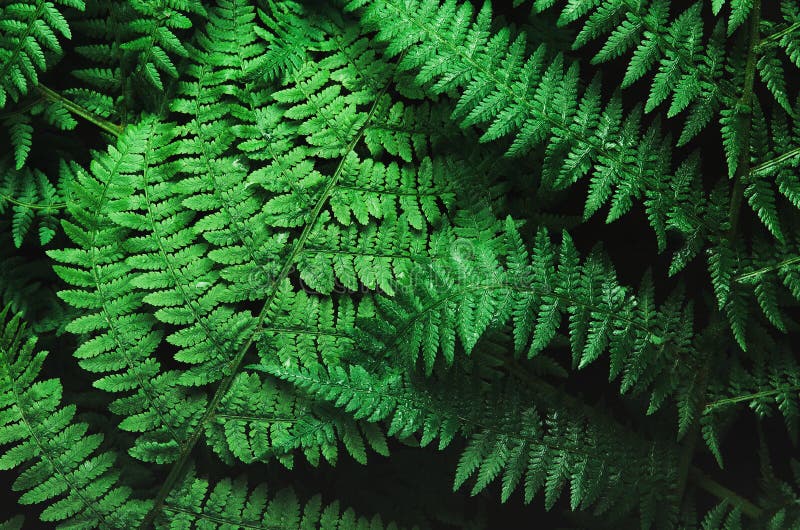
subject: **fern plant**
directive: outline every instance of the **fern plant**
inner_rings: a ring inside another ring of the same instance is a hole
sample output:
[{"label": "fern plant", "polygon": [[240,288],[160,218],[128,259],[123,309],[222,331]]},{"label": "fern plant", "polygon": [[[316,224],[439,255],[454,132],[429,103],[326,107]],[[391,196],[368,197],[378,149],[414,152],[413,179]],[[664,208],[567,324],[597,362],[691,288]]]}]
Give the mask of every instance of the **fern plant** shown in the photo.
[{"label": "fern plant", "polygon": [[792,75],[799,66],[800,12],[792,1],[720,0],[683,5],[661,0],[545,0],[484,3],[452,0],[279,1],[271,0],[56,2],[21,0],[0,5],[0,114],[6,146],[0,156],[0,299],[0,467],[9,498],[3,528],[280,528],[363,529],[526,528],[532,517],[548,517],[547,527],[673,529],[800,528],[800,491],[794,459],[800,415],[800,367],[794,354],[800,289],[799,211],[800,101]]}]

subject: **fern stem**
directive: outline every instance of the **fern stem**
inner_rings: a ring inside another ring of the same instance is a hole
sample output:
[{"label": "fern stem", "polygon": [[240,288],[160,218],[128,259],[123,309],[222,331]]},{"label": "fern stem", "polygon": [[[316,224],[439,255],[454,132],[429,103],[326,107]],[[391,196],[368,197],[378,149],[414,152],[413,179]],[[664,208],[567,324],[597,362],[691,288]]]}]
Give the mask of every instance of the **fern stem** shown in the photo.
[{"label": "fern stem", "polygon": [[9,202],[10,203],[21,207],[33,210],[42,210],[46,211],[51,210],[58,210],[67,207],[66,203],[55,203],[51,204],[35,203],[29,203],[18,200],[0,191],[0,200]]},{"label": "fern stem", "polygon": [[302,231],[296,240],[282,267],[272,283],[270,293],[266,298],[257,318],[255,327],[247,341],[228,365],[225,376],[218,385],[204,413],[200,419],[197,427],[181,446],[181,451],[154,500],[153,505],[143,521],[141,528],[150,528],[164,505],[168,495],[185,472],[191,453],[204,431],[204,426],[215,416],[217,408],[233,382],[239,368],[264,326],[271,305],[279,291],[279,286],[292,270],[296,258],[303,249],[315,223],[328,201],[344,171],[346,159],[361,140],[369,123],[373,117],[388,86],[385,86],[375,99],[363,123],[354,137],[346,146],[340,161],[333,175],[326,184]]},{"label": "fern stem", "polygon": [[761,163],[755,166],[750,170],[750,174],[753,175],[766,172],[796,157],[800,156],[800,147],[797,147],[786,152],[774,158]]},{"label": "fern stem", "polygon": [[748,109],[744,119],[743,133],[744,137],[741,141],[742,147],[734,178],[734,184],[728,216],[730,223],[727,238],[729,242],[734,240],[737,231],[745,185],[745,179],[750,175],[750,134],[752,126],[752,112],[751,108],[754,84],[756,64],[756,50],[759,40],[759,30],[761,7],[761,1],[755,1],[750,18],[750,41],[748,50],[743,90],[738,103]]},{"label": "fern stem", "polygon": [[704,409],[704,414],[706,414],[717,408],[723,407],[729,405],[761,398],[774,396],[784,393],[800,391],[800,386],[784,386],[776,389],[758,392],[720,399],[707,404]]},{"label": "fern stem", "polygon": [[[746,516],[756,519],[760,517],[762,513],[761,509],[751,502],[733,491],[717,482],[709,477],[689,461],[687,465],[686,473],[683,486],[685,488],[686,480],[690,481],[695,485],[722,500],[726,500],[731,503],[739,507]],[[712,358],[708,357],[704,363],[703,376],[704,381],[708,373],[708,370],[712,362]],[[693,426],[692,435],[692,445],[697,438],[699,427],[699,421],[695,421]],[[713,408],[717,402],[707,403],[703,407],[703,415]],[[707,386],[706,384],[702,396],[706,395]]]},{"label": "fern stem", "polygon": [[[676,483],[677,487],[677,498],[682,502],[685,494],[686,488],[691,477],[692,465],[695,452],[696,446],[700,431],[700,421],[693,421],[690,426],[681,445],[681,451],[679,459],[678,478]],[[712,362],[712,357],[708,356],[704,361],[697,380],[702,390],[701,394],[704,401],[708,386],[707,379],[710,366]]]},{"label": "fern stem", "polygon": [[274,423],[296,423],[300,420],[296,417],[280,416],[261,416],[253,414],[239,414],[217,413],[213,418],[236,421],[259,422]]},{"label": "fern stem", "polygon": [[82,106],[72,101],[53,90],[41,84],[36,88],[44,98],[50,101],[62,104],[67,110],[93,124],[105,131],[110,133],[117,137],[121,135],[123,131],[123,127],[113,123],[98,116]]},{"label": "fern stem", "polygon": [[691,481],[697,486],[721,500],[725,500],[738,507],[744,515],[754,519],[760,518],[762,514],[762,510],[753,503],[707,476],[698,468],[692,467],[689,473]]},{"label": "fern stem", "polygon": [[782,261],[774,265],[767,266],[750,272],[741,274],[735,277],[734,280],[739,283],[745,283],[764,274],[778,270],[784,267],[800,263],[800,256],[796,256]]},{"label": "fern stem", "polygon": [[784,36],[792,33],[796,30],[800,28],[800,22],[796,22],[783,29],[775,32],[763,38],[760,42],[757,48],[759,52],[775,43],[780,40]]},{"label": "fern stem", "polygon": [[264,526],[260,521],[249,522],[231,519],[187,509],[174,506],[165,506],[165,510],[177,513],[187,514],[195,518],[195,521],[200,520],[212,521],[223,526],[234,526],[240,528],[247,528],[265,530],[294,530],[289,527],[282,525],[281,526],[275,525]]},{"label": "fern stem", "polygon": [[694,422],[687,433],[686,433],[682,442],[679,446],[680,452],[678,458],[678,465],[676,485],[676,496],[679,504],[683,502],[686,489],[691,476],[692,464],[699,432],[699,426],[698,422]]}]

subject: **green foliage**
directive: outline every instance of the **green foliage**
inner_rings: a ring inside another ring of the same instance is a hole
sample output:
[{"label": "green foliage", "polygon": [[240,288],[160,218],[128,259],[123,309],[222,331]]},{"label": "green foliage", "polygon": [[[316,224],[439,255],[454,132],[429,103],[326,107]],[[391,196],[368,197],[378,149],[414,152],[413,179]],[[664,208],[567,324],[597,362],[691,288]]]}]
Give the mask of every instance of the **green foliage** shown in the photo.
[{"label": "green foliage", "polygon": [[211,525],[219,525],[223,527],[291,529],[308,529],[331,530],[342,529],[365,530],[398,530],[394,522],[385,526],[377,515],[370,519],[356,515],[352,509],[341,510],[338,501],[324,506],[320,497],[316,495],[302,505],[292,490],[281,490],[270,498],[265,485],[261,484],[249,490],[245,479],[224,479],[211,486],[208,481],[188,474],[185,481],[166,502],[164,520],[157,522],[156,527],[173,528],[207,528]]},{"label": "green foliage", "polygon": [[83,0],[57,0],[53,2],[42,0],[31,1],[23,0],[5,3],[0,9],[0,19],[2,23],[0,37],[0,108],[5,107],[9,100],[16,101],[30,92],[38,83],[39,75],[59,59],[63,52],[58,34],[67,39],[71,37],[70,26],[61,9],[69,8],[81,10],[85,7]]},{"label": "green foliage", "polygon": [[[420,44],[415,52],[403,54],[398,65],[401,69],[415,71],[416,82],[423,85],[430,94],[441,94],[459,87],[463,90],[452,115],[464,127],[482,125],[485,129],[480,139],[483,143],[511,136],[508,155],[523,155],[542,143],[547,145],[541,186],[551,189],[563,189],[573,184],[593,169],[583,217],[588,218],[610,201],[609,222],[616,220],[631,208],[633,200],[654,191],[656,184],[647,180],[665,179],[668,174],[663,162],[669,154],[657,128],[649,128],[641,141],[641,108],[624,116],[619,95],[602,105],[599,84],[593,81],[580,96],[578,62],[566,63],[562,55],[551,55],[542,44],[528,55],[524,34],[513,37],[507,29],[490,34],[491,15],[487,5],[475,18],[470,4],[415,2],[402,6],[389,1],[369,4],[363,18],[368,27],[378,29],[378,39],[391,41],[385,53],[391,57],[397,56],[411,44]],[[362,2],[351,2],[349,8],[356,8]]]},{"label": "green foliage", "polygon": [[[610,357],[609,380],[621,377],[621,393],[658,380],[660,400],[676,389],[665,388],[662,371],[673,369],[670,359],[691,357],[691,329],[685,325],[692,315],[678,292],[660,310],[655,307],[652,280],[646,277],[637,295],[619,284],[613,269],[599,252],[591,254],[583,264],[571,239],[565,232],[560,248],[554,247],[545,231],[538,231],[530,256],[511,219],[506,219],[502,266],[490,247],[461,243],[449,259],[441,259],[416,271],[411,278],[425,278],[392,297],[377,297],[374,316],[359,326],[364,333],[358,341],[367,351],[402,359],[412,367],[420,357],[427,373],[431,373],[438,358],[448,366],[453,364],[457,341],[468,356],[489,327],[511,324],[515,351],[531,359],[552,344],[565,316],[573,367],[583,369],[607,351]],[[684,378],[677,374],[670,380],[676,385]],[[654,401],[653,412],[660,405]]]},{"label": "green foliage", "polygon": [[[794,1],[715,0],[682,6],[663,0],[545,0],[485,3],[448,0],[257,1],[113,0],[4,2],[0,8],[0,230],[0,452],[0,470],[13,489],[5,529],[42,523],[67,528],[500,528],[498,505],[522,500],[531,519],[551,510],[575,528],[703,529],[798,528],[798,482],[768,463],[787,443],[796,446],[800,421],[800,369],[794,351],[800,295],[800,180],[800,101],[793,75],[800,66],[800,13]],[[736,437],[761,457],[760,477],[736,477]],[[752,428],[760,437],[756,446],[739,430]],[[775,415],[786,430],[769,429]],[[58,355],[37,351],[37,341]]]},{"label": "green foliage", "polygon": [[[417,434],[422,447],[436,440],[440,450],[449,446],[455,436],[466,436],[470,441],[462,453],[455,473],[454,488],[459,488],[470,478],[472,496],[476,495],[497,479],[501,482],[501,499],[504,503],[520,487],[528,504],[540,490],[544,493],[545,508],[550,509],[567,485],[572,509],[585,508],[595,504],[597,510],[620,514],[637,507],[648,520],[659,510],[653,503],[657,495],[671,497],[670,463],[674,457],[670,447],[653,447],[623,433],[624,428],[607,419],[588,412],[558,391],[539,381],[504,388],[500,381],[495,388],[482,388],[474,376],[461,372],[445,378],[446,389],[419,378],[396,373],[370,374],[361,367],[337,368],[327,372],[319,366],[303,370],[275,365],[258,367],[352,413],[355,418],[370,422],[386,422],[389,426],[388,435],[403,438]],[[567,409],[540,417],[536,405],[549,406],[559,401]],[[634,484],[643,489],[638,494],[622,499],[624,484]],[[634,479],[631,473],[634,468],[644,472]],[[660,516],[670,517],[668,507]]]},{"label": "green foliage", "polygon": [[25,167],[20,170],[12,168],[0,163],[0,170],[3,174],[0,190],[0,212],[5,213],[6,208],[11,214],[11,235],[15,246],[19,248],[36,220],[38,223],[38,240],[41,245],[46,245],[54,238],[58,224],[57,212],[65,207],[63,187],[69,178],[69,168],[62,164],[58,186],[61,190],[56,188],[42,171]]},{"label": "green foliage", "polygon": [[0,457],[0,469],[7,470],[21,467],[20,474],[12,486],[13,491],[21,492],[19,504],[48,503],[40,517],[44,522],[61,522],[74,528],[123,527],[138,524],[149,506],[147,502],[131,498],[132,490],[120,482],[119,473],[114,469],[115,453],[98,449],[104,440],[101,434],[87,434],[89,424],[74,421],[76,410],[73,404],[62,405],[62,384],[56,379],[37,379],[47,352],[35,352],[36,338],[28,336],[18,316],[9,317],[7,308],[0,312],[0,387],[2,403],[0,433],[4,451]]}]

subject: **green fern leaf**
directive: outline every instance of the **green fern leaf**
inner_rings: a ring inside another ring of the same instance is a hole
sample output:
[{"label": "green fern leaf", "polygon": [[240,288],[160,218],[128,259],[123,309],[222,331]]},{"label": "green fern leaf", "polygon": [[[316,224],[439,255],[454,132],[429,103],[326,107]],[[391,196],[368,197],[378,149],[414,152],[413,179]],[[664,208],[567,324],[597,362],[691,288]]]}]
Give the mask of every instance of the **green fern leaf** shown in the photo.
[{"label": "green fern leaf", "polygon": [[87,434],[88,424],[73,422],[76,410],[74,405],[62,405],[62,385],[57,379],[37,380],[47,352],[35,352],[36,337],[28,337],[18,315],[9,319],[7,307],[0,314],[0,388],[3,405],[0,434],[5,450],[0,457],[0,468],[7,470],[26,466],[11,488],[22,493],[19,502],[24,505],[47,503],[40,516],[42,522],[60,522],[65,525],[91,527],[121,527],[139,524],[149,506],[147,502],[134,499],[130,488],[120,483],[119,474],[112,466],[116,457],[112,452],[98,450],[103,438],[100,434]]},{"label": "green fern leaf", "polygon": [[339,501],[323,506],[320,496],[314,496],[305,503],[300,503],[295,493],[290,490],[281,490],[270,497],[264,483],[249,490],[245,478],[220,480],[212,485],[207,479],[198,478],[194,472],[187,474],[183,482],[166,501],[165,515],[156,521],[156,528],[172,528],[178,525],[184,528],[205,528],[209,525],[219,525],[245,527],[286,528],[333,530],[337,528],[366,528],[377,530],[399,530],[395,522],[384,525],[379,515],[369,519],[356,515],[352,509],[341,510]]},{"label": "green fern leaf", "polygon": [[730,36],[747,18],[753,8],[753,4],[752,0],[730,0],[731,11],[728,23],[728,35]]}]

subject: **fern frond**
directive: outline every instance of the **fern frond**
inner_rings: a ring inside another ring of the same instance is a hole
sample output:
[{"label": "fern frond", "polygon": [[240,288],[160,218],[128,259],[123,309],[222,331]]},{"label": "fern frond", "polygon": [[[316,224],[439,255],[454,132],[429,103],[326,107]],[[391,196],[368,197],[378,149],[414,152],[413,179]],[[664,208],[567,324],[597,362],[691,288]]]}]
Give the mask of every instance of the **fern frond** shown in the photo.
[{"label": "fern frond", "polygon": [[[764,61],[763,70],[770,70],[769,72],[761,71],[762,79],[780,104],[788,111],[785,91],[780,93],[779,88],[787,86],[783,67],[785,59],[788,59],[790,65],[800,69],[800,45],[798,45],[797,38],[800,33],[800,12],[795,4],[787,0],[782,0],[781,5],[781,21],[764,21],[764,34],[759,43],[759,50],[763,55],[759,62]],[[784,52],[779,55],[778,50]]]},{"label": "fern frond", "polygon": [[[386,444],[372,431],[341,420],[335,432],[322,437],[296,430],[293,440],[274,439],[275,447],[253,448],[230,418],[225,421],[224,440],[214,428],[223,403],[236,402],[230,392],[243,359],[254,347],[262,357],[280,356],[306,363],[300,352],[331,359],[346,354],[349,341],[330,334],[332,302],[299,292],[288,276],[295,273],[320,294],[331,295],[337,281],[348,286],[390,289],[412,260],[428,255],[429,231],[447,221],[443,214],[451,205],[454,193],[443,177],[457,166],[440,157],[419,159],[416,166],[402,167],[397,161],[377,162],[355,153],[367,128],[381,108],[392,67],[377,57],[358,32],[342,31],[335,17],[312,21],[336,36],[321,43],[322,54],[285,73],[278,90],[251,76],[252,65],[263,49],[254,37],[252,10],[233,2],[209,13],[208,36],[221,31],[232,37],[230,41],[199,38],[186,81],[179,83],[171,111],[182,115],[182,126],[147,118],[126,127],[116,146],[94,158],[91,174],[79,170],[77,197],[65,230],[77,248],[50,253],[63,264],[57,272],[76,288],[63,291],[61,297],[88,312],[68,326],[71,332],[86,334],[76,355],[85,369],[101,374],[95,386],[121,395],[112,404],[111,411],[123,417],[120,428],[138,434],[130,455],[149,462],[175,462],[146,520],[152,521],[191,455],[192,448],[205,434],[222,455],[245,459],[289,458],[289,451],[300,447],[311,459],[322,450],[332,460],[338,437],[359,461],[365,459],[365,443],[384,453]],[[164,372],[155,352],[170,351],[179,368]],[[235,304],[249,299],[264,305],[258,315]],[[335,319],[348,322],[346,297],[341,297]],[[281,393],[279,406],[291,406],[291,397]],[[269,411],[257,406],[252,421]]]},{"label": "fern frond", "polygon": [[753,293],[766,318],[780,330],[786,329],[786,322],[790,320],[783,306],[789,305],[784,294],[786,293],[796,300],[800,299],[800,276],[798,276],[800,260],[797,256],[798,242],[795,237],[785,243],[776,245],[771,238],[757,238],[754,243],[751,255],[742,263],[733,278],[737,287]]},{"label": "fern frond", "polygon": [[125,23],[133,16],[134,11],[128,2],[88,0],[84,17],[78,19],[74,25],[77,39],[82,39],[76,43],[75,51],[80,56],[86,59],[87,63],[78,63],[71,73],[83,86],[68,89],[64,92],[79,104],[104,118],[117,118],[125,124],[131,120],[128,109],[136,91],[133,82],[136,78],[132,74],[135,67],[135,58],[132,53],[123,50],[119,47],[126,39]]},{"label": "fern frond", "polygon": [[9,318],[7,308],[0,312],[0,390],[2,397],[0,436],[4,449],[0,459],[0,467],[4,470],[21,468],[20,474],[12,486],[13,490],[23,492],[19,502],[24,505],[47,503],[40,517],[42,521],[77,528],[121,528],[138,524],[149,507],[149,502],[132,498],[132,491],[120,481],[119,473],[114,467],[115,456],[113,452],[100,450],[103,439],[101,434],[87,434],[89,425],[75,421],[76,406],[62,404],[62,385],[58,379],[37,380],[47,352],[35,352],[36,337],[28,337],[18,315]]},{"label": "fern frond", "polygon": [[[84,310],[84,314],[68,325],[67,330],[86,337],[75,354],[84,370],[101,375],[94,383],[97,388],[122,395],[112,403],[111,410],[126,417],[121,426],[124,430],[143,433],[130,453],[143,460],[160,462],[171,460],[203,402],[202,397],[178,387],[178,373],[161,371],[160,364],[152,355],[162,340],[163,331],[158,329],[152,316],[142,311],[145,293],[135,289],[134,265],[125,261],[125,242],[129,223],[144,221],[127,213],[132,192],[136,189],[136,174],[145,168],[145,154],[153,145],[149,142],[151,133],[168,133],[164,126],[150,121],[136,127],[127,127],[116,147],[110,146],[107,153],[97,156],[91,166],[91,173],[74,165],[73,200],[68,207],[75,221],[62,221],[65,232],[75,246],[67,249],[48,251],[49,255],[60,264],[54,269],[70,287],[59,294],[69,304]],[[115,215],[121,224],[108,223],[107,219]],[[140,282],[148,278],[142,273]]]},{"label": "fern frond", "polygon": [[[573,44],[573,49],[579,49],[596,39],[606,37],[605,43],[591,61],[595,63],[606,62],[631,52],[631,57],[621,84],[621,88],[627,88],[648,74],[652,74],[649,96],[645,108],[645,112],[651,112],[671,96],[672,100],[667,115],[672,118],[688,107],[692,108],[685,127],[683,143],[706,125],[699,117],[717,107],[719,98],[731,94],[731,89],[722,78],[722,68],[725,58],[723,24],[717,24],[704,44],[705,24],[701,16],[701,3],[696,3],[678,14],[670,13],[670,2],[657,0],[639,5],[634,5],[624,0],[605,0],[598,2],[567,2],[558,20],[559,26],[566,26],[584,18],[584,23]],[[534,9],[540,12],[551,7],[554,2],[536,3]]]},{"label": "fern frond", "polygon": [[[753,367],[748,369],[737,363],[731,367],[729,386],[716,395],[712,393],[703,413],[713,416],[726,413],[726,409],[745,404],[759,416],[771,415],[775,411],[779,411],[783,417],[791,440],[797,440],[800,423],[800,367],[794,359],[788,356],[777,355],[769,351],[764,351],[757,357]],[[771,344],[777,349],[779,345]]]},{"label": "fern frond", "polygon": [[464,128],[480,124],[484,131],[482,143],[510,136],[509,154],[524,154],[540,144],[546,144],[544,184],[550,191],[570,186],[593,169],[589,195],[586,202],[585,217],[589,217],[611,200],[612,206],[606,221],[611,222],[626,213],[633,200],[654,195],[659,181],[669,174],[662,161],[670,158],[668,143],[654,126],[641,135],[638,110],[623,117],[619,95],[613,96],[597,119],[601,106],[599,84],[593,83],[579,95],[577,62],[566,64],[562,56],[549,53],[541,46],[528,56],[524,36],[513,38],[506,27],[494,33],[490,29],[492,18],[488,4],[475,16],[470,3],[443,2],[429,0],[401,3],[380,0],[373,2],[356,1],[348,4],[348,10],[359,10],[364,26],[377,32],[377,39],[387,43],[386,55],[393,58],[412,45],[414,51],[403,55],[398,67],[414,73],[418,85],[431,95],[441,95],[457,87],[464,89],[452,114]]},{"label": "fern frond", "polygon": [[[781,528],[800,522],[799,489],[762,466],[762,480],[751,503],[704,473],[695,451],[704,442],[721,467],[740,412],[752,409],[757,423],[780,413],[793,441],[800,426],[800,371],[791,354],[800,294],[800,186],[799,109],[791,74],[800,63],[800,10],[788,0],[776,11],[763,2],[713,0],[680,7],[663,0],[518,0],[494,17],[490,3],[459,0],[349,0],[343,3],[259,0],[85,0],[62,1],[10,0],[0,10],[0,69],[15,62],[32,71],[6,81],[0,161],[0,250],[0,297],[31,323],[43,342],[64,352],[64,381],[80,407],[62,404],[59,380],[35,380],[43,358],[14,330],[5,377],[4,461],[22,468],[22,499],[42,501],[45,516],[75,527],[179,527],[384,528],[384,523],[283,493],[272,495],[232,477],[239,470],[295,479],[308,465],[325,478],[348,465],[407,467],[406,458],[435,443],[442,451],[381,495],[407,510],[401,520],[480,529],[486,490],[496,488],[503,503],[520,491],[526,504],[541,492],[545,510],[563,507],[581,528]],[[429,507],[425,499],[445,470],[454,470],[454,487],[480,497],[466,508]],[[75,38],[59,68],[62,22],[42,21],[47,6],[62,12]],[[31,50],[8,56],[27,28],[44,33],[25,37]],[[655,232],[655,249],[642,246],[636,223]],[[76,123],[79,116],[105,131],[97,138]],[[371,492],[360,501],[371,510],[384,503]],[[700,489],[726,502],[711,511]],[[27,243],[35,229],[51,251]],[[646,94],[635,102],[627,88],[636,83]],[[700,146],[700,139],[722,140],[717,147]],[[587,386],[599,377],[615,388]],[[60,292],[56,305],[44,285]],[[498,526],[493,508],[485,525]]]},{"label": "fern frond", "polygon": [[768,50],[758,59],[757,68],[761,79],[778,103],[788,112],[792,111],[790,103],[787,94],[787,86],[785,72],[781,61],[774,50]]},{"label": "fern frond", "polygon": [[361,464],[367,464],[367,448],[383,456],[388,456],[389,452],[383,432],[372,424],[355,422],[349,415],[313,402],[253,373],[243,373],[238,376],[224,398],[206,432],[206,440],[223,459],[231,462],[235,459],[247,463],[276,460],[288,468],[294,468],[295,455],[299,452],[313,465],[318,466],[322,458],[333,466],[337,463],[340,443],[348,454]]},{"label": "fern frond", "polygon": [[437,149],[458,141],[464,136],[449,118],[453,106],[446,101],[435,103],[423,102],[417,105],[409,105],[399,101],[393,101],[387,94],[380,103],[381,107],[376,112],[376,118],[365,128],[364,141],[374,158],[380,157],[384,151],[393,157],[398,157],[407,163],[433,155]]},{"label": "fern frond", "polygon": [[[384,355],[400,353],[405,361],[413,366],[421,355],[426,372],[430,373],[439,358],[447,365],[453,364],[457,339],[468,355],[489,326],[499,326],[509,321],[513,324],[516,349],[532,358],[552,342],[567,316],[574,365],[581,369],[595,361],[607,349],[611,355],[610,379],[622,376],[622,392],[632,389],[645,373],[667,369],[673,355],[685,356],[690,336],[685,325],[687,315],[678,297],[660,313],[652,305],[652,287],[645,285],[637,298],[617,282],[613,269],[596,253],[582,264],[569,236],[565,234],[560,248],[554,247],[543,230],[538,233],[531,258],[510,219],[506,221],[507,246],[503,254],[493,253],[491,247],[472,246],[467,255],[453,255],[419,271],[415,276],[426,280],[409,285],[393,299],[377,297],[375,317],[361,324],[367,335],[361,340],[366,348],[375,348]],[[504,256],[505,265],[498,260]]]},{"label": "fern frond", "polygon": [[255,59],[248,69],[251,75],[264,77],[269,80],[276,79],[287,72],[300,68],[307,58],[309,50],[318,47],[325,38],[324,32],[312,22],[303,3],[294,0],[277,2],[273,0],[267,0],[266,9],[258,10],[258,15],[263,24],[255,27],[255,31],[266,44],[266,52]]},{"label": "fern frond", "polygon": [[[479,398],[483,385],[474,385],[464,373],[457,374],[460,379],[447,378],[446,390],[438,383],[429,385],[413,376],[394,373],[374,374],[357,365],[326,369],[319,367],[298,368],[275,365],[255,366],[351,413],[355,419],[386,423],[388,435],[402,438],[417,433],[423,446],[439,438],[439,449],[446,447],[457,433],[468,437],[470,442],[462,454],[455,476],[454,488],[459,488],[468,478],[475,477],[472,494],[477,494],[498,478],[502,483],[501,495],[504,502],[518,488],[523,487],[525,502],[529,503],[539,491],[544,491],[545,507],[551,507],[561,495],[563,487],[569,484],[573,508],[593,506],[602,511],[626,512],[637,507],[630,497],[623,496],[622,489],[631,485],[613,457],[606,461],[605,457],[618,451],[641,464],[653,481],[649,483],[647,497],[657,490],[668,495],[670,487],[658,468],[671,458],[668,448],[655,448],[632,440],[619,446],[618,429],[572,409],[568,417],[553,413],[541,418],[530,400],[526,401],[517,388],[506,393],[500,392]],[[559,393],[546,385],[536,385],[540,400],[548,396],[563,405]],[[475,398],[484,403],[482,407],[474,407]],[[604,455],[602,464],[597,461],[598,455]]]},{"label": "fern frond", "polygon": [[70,26],[60,9],[69,8],[81,10],[85,7],[83,0],[21,0],[5,3],[0,9],[0,72],[0,108],[5,107],[9,97],[15,102],[30,92],[39,82],[39,74],[51,66],[63,54],[58,35],[68,40],[71,36]]},{"label": "fern frond", "polygon": [[270,496],[266,485],[260,484],[250,489],[245,478],[230,479],[226,478],[214,483],[189,473],[183,482],[166,501],[165,514],[155,522],[155,528],[206,528],[210,525],[226,527],[283,529],[287,530],[304,529],[334,530],[339,529],[368,530],[399,530],[395,523],[384,524],[379,516],[368,518],[359,516],[351,509],[342,510],[338,501],[325,505],[318,494],[303,504],[292,490],[281,490]]},{"label": "fern frond", "polygon": [[136,73],[157,89],[163,90],[162,73],[174,78],[179,75],[170,54],[185,58],[189,53],[173,30],[186,30],[192,26],[191,15],[205,16],[205,9],[201,3],[193,0],[137,0],[129,3],[133,9],[132,18],[123,25],[124,29],[127,33],[127,40],[120,44],[120,49],[136,57]]},{"label": "fern frond", "polygon": [[55,277],[52,273],[51,264],[46,260],[32,260],[15,254],[8,248],[7,257],[0,259],[0,304],[10,307],[10,311],[25,318],[34,333],[44,334],[49,331],[61,330],[68,320],[63,302],[59,300],[54,289]]},{"label": "fern frond", "polygon": [[742,528],[741,511],[735,507],[731,508],[728,502],[723,501],[706,514],[701,523],[701,530],[710,530],[718,528],[723,528],[733,530],[739,530]]},{"label": "fern frond", "polygon": [[[25,170],[28,165],[28,158],[34,145],[35,131],[40,129],[39,125],[44,125],[62,131],[72,130],[77,126],[77,122],[66,105],[61,100],[25,98],[27,99],[18,105],[10,107],[5,115],[0,120],[5,130],[4,136],[7,136],[9,149],[1,154],[0,158],[13,155],[14,161],[14,167],[16,171]],[[52,93],[45,87],[41,85],[37,89],[43,95]]]},{"label": "fern frond", "polygon": [[58,213],[65,208],[64,191],[69,182],[69,176],[62,163],[59,177],[55,186],[41,170],[26,168],[17,171],[0,160],[0,213],[4,213],[7,207],[11,214],[11,235],[15,246],[19,248],[34,225],[34,221],[38,221],[38,240],[41,245],[46,245],[52,240],[58,228]]},{"label": "fern frond", "polygon": [[745,21],[753,8],[754,4],[753,0],[730,0],[730,13],[727,32],[729,36]]}]

